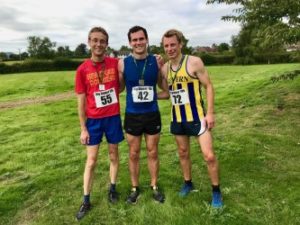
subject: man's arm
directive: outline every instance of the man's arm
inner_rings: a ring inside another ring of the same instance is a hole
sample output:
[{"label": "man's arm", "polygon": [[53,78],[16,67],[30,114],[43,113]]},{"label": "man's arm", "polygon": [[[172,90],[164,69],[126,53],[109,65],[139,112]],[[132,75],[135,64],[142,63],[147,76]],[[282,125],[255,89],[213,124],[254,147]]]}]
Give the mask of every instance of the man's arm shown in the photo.
[{"label": "man's arm", "polygon": [[154,56],[155,56],[158,67],[160,70],[162,68],[164,64],[164,60],[162,56],[158,54],[154,54]]},{"label": "man's arm", "polygon": [[119,92],[121,93],[125,88],[124,74],[124,61],[125,60],[121,59],[118,61],[118,65],[119,81],[120,88]]},{"label": "man's arm", "polygon": [[85,110],[86,98],[86,94],[82,93],[81,94],[77,94],[78,109],[78,113],[80,125],[81,131],[80,140],[82,144],[88,144],[89,142],[89,135],[88,131],[86,127],[86,117]]},{"label": "man's arm", "polygon": [[158,75],[158,85],[159,87],[162,91],[157,94],[158,99],[169,99],[169,92],[167,80],[167,64],[164,64],[161,69],[159,74]]},{"label": "man's arm", "polygon": [[206,91],[207,105],[207,110],[206,119],[208,127],[208,129],[212,129],[213,128],[215,124],[214,111],[214,89],[211,81],[210,80],[207,70],[205,68],[203,63],[201,59],[197,57],[191,57],[191,63],[193,74],[197,76],[201,83],[204,87]]}]

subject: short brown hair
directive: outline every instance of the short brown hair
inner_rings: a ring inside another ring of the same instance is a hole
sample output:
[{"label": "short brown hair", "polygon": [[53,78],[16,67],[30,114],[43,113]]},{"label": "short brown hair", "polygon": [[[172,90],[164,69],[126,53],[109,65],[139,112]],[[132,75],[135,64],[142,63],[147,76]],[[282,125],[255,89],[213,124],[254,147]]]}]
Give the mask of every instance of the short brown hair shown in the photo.
[{"label": "short brown hair", "polygon": [[176,38],[180,44],[183,42],[183,33],[178,30],[174,29],[169,29],[171,30],[166,31],[163,36],[162,38],[162,42],[163,44],[163,39],[164,37],[169,38],[173,36],[176,36]]},{"label": "short brown hair", "polygon": [[128,39],[130,43],[131,39],[131,34],[134,33],[135,33],[141,30],[144,34],[146,39],[148,40],[148,36],[147,31],[146,29],[140,26],[132,26],[134,27],[130,28],[127,35],[128,35]]},{"label": "short brown hair", "polygon": [[90,35],[95,32],[99,32],[105,35],[107,39],[107,42],[108,44],[109,36],[107,32],[104,28],[100,27],[93,27],[89,32],[88,36],[88,40],[90,40]]}]

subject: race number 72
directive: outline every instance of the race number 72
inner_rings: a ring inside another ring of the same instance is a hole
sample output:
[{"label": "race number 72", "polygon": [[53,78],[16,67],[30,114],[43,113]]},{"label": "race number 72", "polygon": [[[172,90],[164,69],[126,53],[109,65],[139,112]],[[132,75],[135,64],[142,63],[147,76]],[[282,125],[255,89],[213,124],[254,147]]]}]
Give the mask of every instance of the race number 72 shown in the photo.
[{"label": "race number 72", "polygon": [[188,95],[187,90],[183,89],[178,89],[180,90],[170,91],[171,99],[173,105],[183,105],[188,104],[190,103]]}]

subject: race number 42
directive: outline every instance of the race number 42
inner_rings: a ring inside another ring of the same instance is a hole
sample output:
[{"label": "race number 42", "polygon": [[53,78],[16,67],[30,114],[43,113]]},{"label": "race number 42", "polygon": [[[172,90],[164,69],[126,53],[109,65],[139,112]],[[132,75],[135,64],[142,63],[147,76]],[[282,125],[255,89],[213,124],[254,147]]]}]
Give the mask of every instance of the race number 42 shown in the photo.
[{"label": "race number 42", "polygon": [[153,101],[154,95],[154,91],[152,86],[135,86],[137,87],[133,87],[132,90],[133,102],[138,103],[146,102],[150,102]]}]

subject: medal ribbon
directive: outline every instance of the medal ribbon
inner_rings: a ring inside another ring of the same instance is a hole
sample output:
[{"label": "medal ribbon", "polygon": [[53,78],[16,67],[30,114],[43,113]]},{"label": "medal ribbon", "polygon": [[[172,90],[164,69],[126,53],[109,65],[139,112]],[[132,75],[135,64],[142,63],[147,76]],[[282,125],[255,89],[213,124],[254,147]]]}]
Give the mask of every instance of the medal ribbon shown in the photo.
[{"label": "medal ribbon", "polygon": [[94,67],[96,71],[99,83],[100,84],[102,84],[103,79],[105,70],[105,60],[103,60],[100,65],[101,65],[101,69],[100,74],[98,70],[95,62],[93,62]]},{"label": "medal ribbon", "polygon": [[[142,74],[141,72],[140,74],[139,80],[144,80],[144,76],[147,63],[147,58],[148,58],[147,56],[142,70]],[[133,57],[135,65],[136,65],[137,72],[140,72],[138,69],[138,67],[136,59]]]}]

